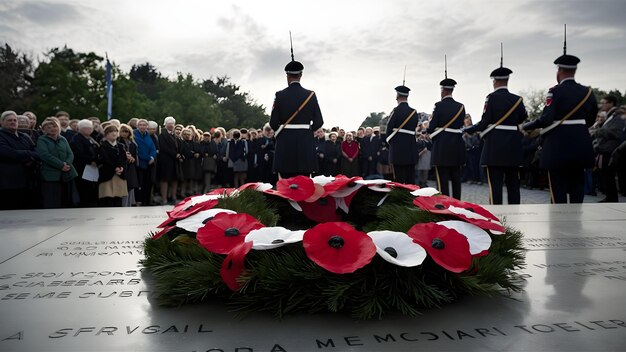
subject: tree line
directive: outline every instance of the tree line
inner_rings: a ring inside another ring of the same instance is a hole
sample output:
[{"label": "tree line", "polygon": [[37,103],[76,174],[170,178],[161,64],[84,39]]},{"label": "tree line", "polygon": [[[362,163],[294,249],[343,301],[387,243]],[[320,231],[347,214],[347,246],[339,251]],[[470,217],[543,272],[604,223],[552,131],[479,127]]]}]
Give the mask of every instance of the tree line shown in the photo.
[{"label": "tree line", "polygon": [[[260,127],[268,121],[269,117],[265,112],[265,107],[257,103],[227,76],[198,80],[189,73],[179,73],[173,78],[162,75],[155,66],[148,62],[133,65],[129,72],[125,72],[113,62],[113,117],[125,121],[133,117],[161,119],[168,115],[175,116],[178,122],[186,125],[192,124],[201,129],[221,126],[227,129],[235,127]],[[43,60],[36,62],[28,55],[12,48],[6,42],[0,49],[0,105],[3,110],[32,111],[41,117],[51,116],[60,110],[69,112],[72,118],[105,117],[107,105],[105,76],[106,72],[106,59],[92,52],[84,53],[75,51],[67,47],[51,49],[43,54]]]},{"label": "tree line", "polygon": [[[168,115],[175,116],[178,122],[187,125],[191,123],[202,130],[221,125],[227,129],[238,127],[260,127],[269,120],[264,106],[257,103],[227,76],[198,80],[189,73],[178,73],[173,79],[162,75],[155,66],[147,62],[133,65],[128,73],[113,63],[113,117],[125,121],[133,117],[160,119]],[[105,70],[106,59],[92,52],[86,53],[77,52],[67,47],[51,49],[43,54],[44,59],[36,63],[30,56],[5,44],[0,49],[0,106],[3,110],[32,111],[41,116],[50,116],[61,110],[69,112],[73,118],[106,117]],[[521,92],[530,119],[538,118],[545,104],[546,90],[526,90]],[[598,100],[609,94],[616,96],[620,105],[626,103],[626,96],[616,89],[607,91],[594,87],[594,92]],[[378,126],[387,113],[373,112],[362,121],[361,126],[368,127]],[[481,116],[474,116],[474,122],[478,122]]]}]

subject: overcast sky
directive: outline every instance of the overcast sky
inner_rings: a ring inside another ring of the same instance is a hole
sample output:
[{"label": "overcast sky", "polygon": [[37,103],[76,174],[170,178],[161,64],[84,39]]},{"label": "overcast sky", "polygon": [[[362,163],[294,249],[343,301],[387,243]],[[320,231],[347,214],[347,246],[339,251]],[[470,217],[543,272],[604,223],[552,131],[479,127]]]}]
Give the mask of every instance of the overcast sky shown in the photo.
[{"label": "overcast sky", "polygon": [[[489,72],[499,66],[500,42],[504,42],[504,64],[514,71],[508,87],[513,93],[531,89],[545,90],[556,83],[554,59],[562,54],[564,22],[568,24],[568,52],[581,58],[577,81],[603,89],[626,89],[626,0],[537,0],[493,1],[426,0],[413,1],[389,0],[247,1],[68,0],[48,1],[0,0],[0,41],[37,56],[51,48],[65,45],[77,51],[93,51],[104,57],[104,52],[127,72],[132,65],[148,61],[170,78],[178,72],[190,72],[197,80],[226,75],[270,111],[275,92],[286,85],[283,67],[289,60],[289,29],[293,35],[295,57],[305,65],[302,85],[316,91],[327,127],[339,125],[353,130],[371,112],[389,112],[395,105],[394,87],[402,83],[403,70],[407,65],[406,83],[411,89],[409,103],[419,111],[432,112],[433,104],[440,99],[438,82],[443,78],[443,57],[448,56],[448,76],[458,81],[454,95],[478,121],[485,97],[492,89]],[[159,122],[165,116],[154,116]]]}]

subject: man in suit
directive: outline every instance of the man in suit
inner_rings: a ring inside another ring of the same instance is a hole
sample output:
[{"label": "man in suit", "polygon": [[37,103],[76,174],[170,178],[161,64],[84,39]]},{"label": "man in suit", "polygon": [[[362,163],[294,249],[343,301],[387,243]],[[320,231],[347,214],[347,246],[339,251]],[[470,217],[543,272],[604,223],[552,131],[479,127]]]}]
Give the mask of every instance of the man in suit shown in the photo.
[{"label": "man in suit", "polygon": [[463,104],[454,100],[452,96],[453,91],[457,82],[447,77],[440,82],[441,90],[441,101],[436,103],[427,131],[431,136],[433,144],[431,154],[431,163],[435,168],[438,188],[441,193],[450,196],[449,181],[452,185],[452,197],[461,200],[461,166],[465,164],[465,147],[462,135],[461,129],[464,123],[465,111]]},{"label": "man in suit", "polygon": [[599,202],[618,202],[618,192],[616,182],[616,175],[617,171],[615,167],[609,164],[613,151],[622,143],[622,132],[624,128],[624,122],[617,113],[617,97],[609,95],[601,99],[601,110],[607,113],[605,122],[598,128],[591,130],[594,148],[598,156],[598,167],[600,168],[602,180],[604,181],[604,192],[606,197]]},{"label": "man in suit", "polygon": [[594,123],[598,109],[596,99],[590,88],[577,83],[575,79],[577,64],[581,61],[578,57],[564,53],[553,62],[558,66],[556,76],[558,84],[549,90],[545,106],[541,116],[537,119],[523,125],[523,129],[528,130],[543,128],[543,140],[540,167],[548,170],[549,183],[552,203],[567,203],[569,198],[569,203],[582,203],[584,196],[584,169],[594,167],[594,153],[590,134],[588,128]]},{"label": "man in suit", "polygon": [[292,60],[285,67],[288,87],[276,93],[269,124],[274,131],[276,140],[273,167],[274,171],[282,178],[287,178],[299,175],[309,175],[315,171],[317,165],[313,132],[323,126],[323,120],[316,94],[312,91],[303,88],[300,83],[304,67],[300,62]]},{"label": "man in suit", "polygon": [[411,184],[415,183],[415,165],[418,160],[418,153],[415,132],[417,125],[419,121],[419,117],[415,110],[408,105],[409,88],[403,85],[395,88],[397,105],[392,112],[386,127],[387,134],[386,141],[389,145],[389,162],[392,164],[395,181],[400,183]]},{"label": "man in suit", "polygon": [[493,80],[494,91],[487,96],[481,121],[475,125],[462,129],[469,134],[478,131],[483,131],[482,137],[484,141],[481,157],[481,165],[485,167],[490,191],[489,197],[490,204],[503,204],[502,186],[504,182],[507,188],[508,204],[520,204],[520,188],[519,169],[522,164],[522,134],[517,127],[528,117],[521,97],[509,92],[507,86],[511,70],[502,66],[492,71],[490,76]]}]

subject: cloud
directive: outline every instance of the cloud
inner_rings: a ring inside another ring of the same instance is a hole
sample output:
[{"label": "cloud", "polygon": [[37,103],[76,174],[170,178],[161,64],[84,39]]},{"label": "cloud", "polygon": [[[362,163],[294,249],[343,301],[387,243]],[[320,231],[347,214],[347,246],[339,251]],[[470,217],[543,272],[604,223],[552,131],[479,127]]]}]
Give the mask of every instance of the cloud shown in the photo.
[{"label": "cloud", "polygon": [[58,25],[81,20],[84,18],[80,5],[71,5],[63,3],[55,3],[44,1],[34,1],[20,2],[14,1],[9,3],[8,10],[13,17],[25,20],[33,24],[40,26]]}]

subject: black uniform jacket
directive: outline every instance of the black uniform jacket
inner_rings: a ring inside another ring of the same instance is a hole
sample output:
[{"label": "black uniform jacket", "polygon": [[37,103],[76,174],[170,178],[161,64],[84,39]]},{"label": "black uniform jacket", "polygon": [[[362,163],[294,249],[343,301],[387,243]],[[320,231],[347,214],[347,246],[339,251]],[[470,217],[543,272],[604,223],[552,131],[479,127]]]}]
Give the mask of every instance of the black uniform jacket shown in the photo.
[{"label": "black uniform jacket", "polygon": [[[276,141],[273,168],[275,172],[290,173],[312,173],[316,168],[316,161],[314,137],[313,132],[323,126],[323,119],[315,93],[308,102],[288,125],[309,125],[309,128],[296,129],[284,128],[276,137]],[[270,126],[276,132],[281,125],[285,123],[307,98],[312,91],[303,88],[298,82],[292,82],[287,88],[276,93],[275,99],[270,118]]]},{"label": "black uniform jacket", "polygon": [[[417,163],[419,156],[416,145],[415,130],[419,122],[419,115],[416,113],[411,116],[409,121],[400,129],[412,132],[411,134],[400,131],[388,142],[390,146],[389,153],[389,163],[396,165],[408,165]],[[387,135],[391,135],[395,129],[398,129],[409,115],[415,110],[405,102],[401,102],[392,112],[386,127]]]},{"label": "black uniform jacket", "polygon": [[[522,133],[518,130],[517,126],[526,120],[527,114],[523,102],[520,103],[505,120],[500,123],[499,127],[494,128],[484,136],[484,145],[481,157],[481,164],[485,166],[514,167],[522,165]],[[500,87],[487,96],[482,117],[480,122],[465,129],[466,132],[471,133],[478,131],[483,131],[506,115],[509,110],[513,107],[520,98],[518,95],[510,93],[506,87]]]},{"label": "black uniform jacket", "polygon": [[450,96],[446,96],[441,101],[436,103],[427,132],[431,135],[436,129],[444,126],[461,110],[459,116],[446,128],[459,131],[457,132],[442,131],[432,139],[433,144],[431,158],[431,164],[435,166],[461,166],[465,164],[465,145],[460,130],[463,125],[465,114],[465,109],[461,108],[462,104],[456,101]]},{"label": "black uniform jacket", "polygon": [[[556,169],[574,167],[590,168],[594,166],[594,153],[588,128],[594,123],[598,109],[596,99],[593,92],[583,104],[568,120],[582,122],[578,124],[563,124],[542,135],[542,149],[539,167],[549,169]],[[541,116],[523,126],[524,130],[529,130],[546,127],[560,120],[573,110],[585,97],[589,88],[582,85],[571,79],[566,79],[549,90],[545,107]]]}]

